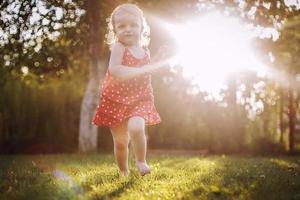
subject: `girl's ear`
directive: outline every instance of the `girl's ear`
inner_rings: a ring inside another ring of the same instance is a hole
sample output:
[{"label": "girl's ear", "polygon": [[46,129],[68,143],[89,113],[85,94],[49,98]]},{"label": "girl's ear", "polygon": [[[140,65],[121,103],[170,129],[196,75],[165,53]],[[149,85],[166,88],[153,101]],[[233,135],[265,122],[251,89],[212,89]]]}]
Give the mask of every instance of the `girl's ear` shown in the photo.
[{"label": "girl's ear", "polygon": [[116,34],[115,30],[115,26],[113,22],[112,23],[112,29],[114,34]]},{"label": "girl's ear", "polygon": [[144,31],[143,20],[144,19],[140,18],[141,26],[141,30],[140,34],[142,35],[143,31]]},{"label": "girl's ear", "polygon": [[144,30],[144,27],[142,25],[140,34],[141,36]]},{"label": "girl's ear", "polygon": [[113,16],[111,16],[111,22],[113,33],[116,34],[115,29],[115,24]]}]

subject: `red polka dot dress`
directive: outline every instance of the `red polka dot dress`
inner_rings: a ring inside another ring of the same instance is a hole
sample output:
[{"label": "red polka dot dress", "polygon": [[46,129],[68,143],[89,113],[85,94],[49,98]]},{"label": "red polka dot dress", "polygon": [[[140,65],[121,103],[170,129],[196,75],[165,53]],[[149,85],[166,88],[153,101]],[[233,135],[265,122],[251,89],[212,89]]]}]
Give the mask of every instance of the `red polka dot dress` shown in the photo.
[{"label": "red polka dot dress", "polygon": [[[106,126],[111,127],[116,126],[122,122],[133,116],[139,116],[144,118],[146,125],[151,125],[160,123],[161,119],[155,107],[154,102],[153,91],[151,83],[151,75],[149,74],[142,75],[131,79],[119,82],[114,81],[113,76],[107,71],[102,87],[102,92],[99,105],[97,106],[96,113],[93,119],[93,124],[100,126]],[[134,57],[128,48],[125,48],[122,61],[122,65],[130,67],[141,67],[146,64],[150,61],[149,55],[145,52],[145,56],[141,59]]]}]

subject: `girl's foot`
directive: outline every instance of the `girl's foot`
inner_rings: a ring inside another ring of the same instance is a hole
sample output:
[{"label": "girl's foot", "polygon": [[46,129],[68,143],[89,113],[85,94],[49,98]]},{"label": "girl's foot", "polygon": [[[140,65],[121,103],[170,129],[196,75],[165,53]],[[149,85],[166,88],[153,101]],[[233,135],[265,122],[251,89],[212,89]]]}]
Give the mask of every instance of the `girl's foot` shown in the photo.
[{"label": "girl's foot", "polygon": [[129,170],[125,171],[120,171],[120,177],[128,177],[130,174]]},{"label": "girl's foot", "polygon": [[136,165],[140,175],[143,176],[147,174],[150,174],[151,172],[150,168],[147,164],[146,162],[137,162]]}]

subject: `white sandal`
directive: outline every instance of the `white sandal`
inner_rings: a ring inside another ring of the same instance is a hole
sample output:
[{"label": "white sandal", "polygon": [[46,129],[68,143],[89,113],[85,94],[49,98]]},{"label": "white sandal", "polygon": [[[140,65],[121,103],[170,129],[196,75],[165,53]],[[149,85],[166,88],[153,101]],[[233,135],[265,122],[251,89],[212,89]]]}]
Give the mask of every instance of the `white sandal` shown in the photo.
[{"label": "white sandal", "polygon": [[147,164],[146,162],[138,162],[137,161],[136,166],[138,170],[140,175],[143,176],[147,174],[150,174],[151,173],[151,169],[150,168]]}]

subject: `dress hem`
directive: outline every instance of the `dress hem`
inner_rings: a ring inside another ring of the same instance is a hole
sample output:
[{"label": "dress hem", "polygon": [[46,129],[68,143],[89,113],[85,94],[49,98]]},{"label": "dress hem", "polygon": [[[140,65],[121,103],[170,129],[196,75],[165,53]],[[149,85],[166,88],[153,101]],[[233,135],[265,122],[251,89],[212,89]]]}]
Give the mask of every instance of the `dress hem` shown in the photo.
[{"label": "dress hem", "polygon": [[129,118],[134,116],[138,116],[143,118],[145,121],[145,126],[154,125],[161,123],[162,122],[161,118],[159,121],[153,122],[146,122],[146,121],[145,117],[144,117],[140,115],[133,115],[129,116],[123,120],[113,124],[110,124],[112,125],[100,123],[98,124],[94,122],[91,123],[94,125],[100,127],[114,127],[122,123],[127,120],[127,122]]}]

